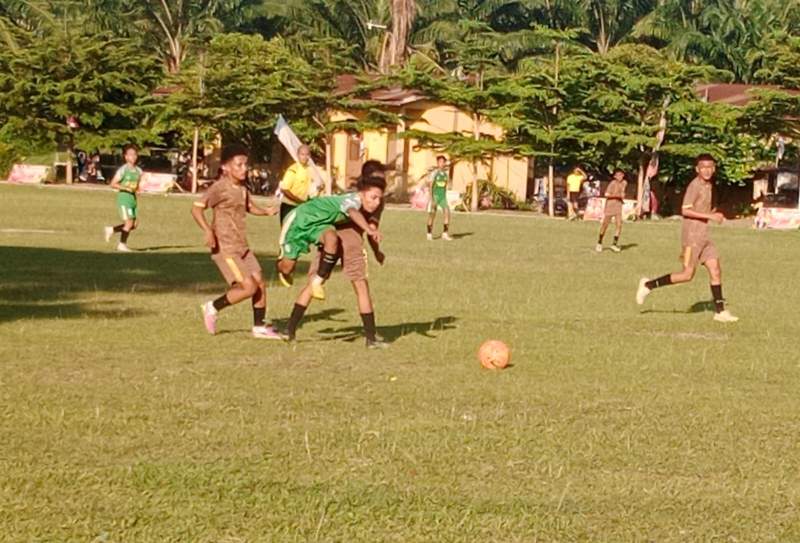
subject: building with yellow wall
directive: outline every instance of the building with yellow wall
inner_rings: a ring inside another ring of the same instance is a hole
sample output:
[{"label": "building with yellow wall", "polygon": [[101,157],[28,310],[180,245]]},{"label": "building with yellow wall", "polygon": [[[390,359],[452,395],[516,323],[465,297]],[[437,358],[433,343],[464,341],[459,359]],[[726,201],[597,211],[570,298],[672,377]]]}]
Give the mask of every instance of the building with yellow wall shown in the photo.
[{"label": "building with yellow wall", "polygon": [[[401,119],[396,126],[356,133],[345,131],[336,132],[331,136],[332,175],[338,187],[346,187],[352,184],[359,174],[364,161],[373,159],[392,166],[395,192],[413,191],[414,186],[425,180],[426,175],[436,164],[437,151],[421,147],[415,138],[403,138],[402,133],[407,130],[423,131],[438,134],[457,132],[470,136],[473,132],[473,121],[470,115],[452,106],[429,100],[417,91],[397,88],[373,91],[369,98],[383,110],[395,114]],[[486,162],[479,165],[478,178],[491,180],[498,186],[509,190],[520,200],[525,200],[529,193],[529,180],[531,176],[528,159],[499,153]],[[467,162],[458,162],[452,167],[451,174],[454,190],[463,192],[473,180],[472,164]],[[481,134],[500,140],[504,134],[502,128],[490,122],[482,122],[480,128]],[[364,113],[340,111],[333,114],[332,121],[360,120]],[[346,80],[339,85],[345,87],[354,82]]]}]

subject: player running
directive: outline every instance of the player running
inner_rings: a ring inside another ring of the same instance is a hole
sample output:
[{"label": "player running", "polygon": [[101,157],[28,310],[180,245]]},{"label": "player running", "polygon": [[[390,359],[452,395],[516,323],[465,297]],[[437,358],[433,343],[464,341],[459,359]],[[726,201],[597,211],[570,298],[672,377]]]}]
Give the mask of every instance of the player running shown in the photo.
[{"label": "player running", "polygon": [[600,228],[598,242],[596,246],[596,252],[603,252],[603,238],[610,223],[613,217],[615,224],[615,233],[611,250],[615,252],[619,253],[621,250],[618,244],[622,229],[622,212],[625,193],[627,185],[624,172],[620,169],[616,169],[612,175],[612,179],[605,191],[605,196],[606,200],[604,210],[604,216]]},{"label": "player running", "polygon": [[[261,268],[246,239],[246,213],[261,216],[276,215],[277,209],[264,209],[253,203],[244,185],[247,175],[248,149],[240,145],[231,145],[223,149],[221,156],[221,176],[192,207],[192,217],[205,233],[206,244],[211,250],[211,257],[230,287],[228,291],[217,299],[204,303],[202,308],[206,330],[212,335],[216,333],[216,322],[219,311],[250,298],[252,302],[253,322],[252,334],[255,338],[272,339],[282,339],[265,321],[267,302],[266,288]],[[213,209],[213,222],[210,226],[204,217],[207,208]]]},{"label": "player running", "polygon": [[427,239],[429,241],[433,240],[433,236],[432,231],[437,209],[442,209],[444,217],[444,221],[442,239],[448,241],[452,240],[449,234],[450,211],[447,199],[447,191],[449,183],[449,177],[446,165],[446,158],[440,154],[437,158],[437,166],[430,175],[431,199],[428,206]]},{"label": "player running", "polygon": [[137,196],[143,171],[137,166],[138,156],[138,147],[132,143],[123,147],[123,155],[125,162],[117,171],[110,182],[110,186],[118,191],[116,199],[118,211],[123,222],[116,226],[104,226],[104,233],[105,241],[109,242],[115,233],[120,233],[120,240],[117,245],[116,250],[120,252],[132,252],[127,243],[128,237],[132,231],[138,227],[137,208]]},{"label": "player running", "polygon": [[382,235],[374,224],[368,223],[360,209],[372,214],[380,206],[385,188],[385,179],[374,177],[365,181],[356,193],[347,193],[339,195],[315,198],[299,206],[287,216],[282,228],[280,239],[280,256],[277,262],[278,277],[284,286],[290,286],[293,282],[292,273],[300,256],[308,252],[310,245],[320,243],[323,247],[318,273],[312,280],[308,288],[315,299],[325,299],[323,284],[330,275],[337,261],[338,239],[334,225],[350,220],[365,231],[375,242],[381,242]]},{"label": "player running", "polygon": [[709,236],[709,220],[721,225],[724,221],[724,215],[712,208],[712,184],[716,169],[716,160],[710,154],[701,154],[696,158],[695,165],[696,176],[687,187],[684,197],[682,207],[683,222],[682,227],[682,253],[683,271],[676,273],[668,274],[653,280],[641,278],[636,295],[637,304],[641,305],[653,289],[670,285],[688,282],[693,279],[698,263],[703,265],[707,268],[710,280],[710,286],[715,306],[714,320],[718,322],[735,322],[739,319],[725,309],[721,283],[721,269],[719,255],[715,245]]}]

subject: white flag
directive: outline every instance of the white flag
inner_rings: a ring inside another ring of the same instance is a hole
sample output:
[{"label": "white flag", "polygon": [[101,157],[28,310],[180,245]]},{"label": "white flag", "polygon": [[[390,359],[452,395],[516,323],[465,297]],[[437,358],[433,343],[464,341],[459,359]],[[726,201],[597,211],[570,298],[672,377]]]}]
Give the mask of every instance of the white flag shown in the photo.
[{"label": "white flag", "polygon": [[[296,162],[298,159],[297,152],[302,143],[293,131],[282,115],[279,115],[274,132],[278,139]],[[312,176],[314,181],[309,188],[309,196],[316,196],[324,185],[324,180],[322,174],[314,163],[313,159],[309,158],[309,164]]]}]

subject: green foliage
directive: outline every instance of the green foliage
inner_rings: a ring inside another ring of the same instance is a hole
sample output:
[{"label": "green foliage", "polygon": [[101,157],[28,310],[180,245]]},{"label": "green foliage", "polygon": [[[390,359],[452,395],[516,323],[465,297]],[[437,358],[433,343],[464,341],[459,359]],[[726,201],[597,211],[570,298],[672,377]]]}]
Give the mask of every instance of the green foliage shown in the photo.
[{"label": "green foliage", "polygon": [[[106,148],[128,142],[147,143],[156,139],[146,121],[152,112],[147,105],[149,94],[158,82],[161,74],[155,59],[142,54],[138,41],[104,34],[85,35],[69,29],[54,28],[42,37],[30,32],[15,31],[17,49],[0,49],[0,118],[6,117],[6,121],[0,131],[0,140],[15,142],[20,148],[67,142],[73,137],[76,144],[87,149]],[[78,117],[81,127],[73,132],[66,126],[66,118],[72,115]]]},{"label": "green foliage", "polygon": [[5,179],[9,173],[13,165],[19,161],[20,156],[17,150],[13,145],[0,141],[0,179]]}]

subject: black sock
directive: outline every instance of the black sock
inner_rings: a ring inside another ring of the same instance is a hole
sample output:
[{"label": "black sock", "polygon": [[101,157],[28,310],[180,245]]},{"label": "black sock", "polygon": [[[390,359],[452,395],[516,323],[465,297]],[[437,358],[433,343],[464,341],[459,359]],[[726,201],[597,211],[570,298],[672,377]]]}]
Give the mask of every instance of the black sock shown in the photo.
[{"label": "black sock", "polygon": [[601,245],[602,245],[604,236],[604,234],[600,234],[598,238],[598,244]]},{"label": "black sock", "polygon": [[722,289],[721,285],[710,285],[713,301],[715,305],[715,310],[717,314],[725,310],[725,301],[722,294]]},{"label": "black sock", "polygon": [[214,308],[218,311],[220,311],[226,307],[230,306],[231,304],[227,297],[226,293],[215,300],[214,300],[212,304]]},{"label": "black sock", "polygon": [[432,234],[433,225],[432,224],[428,224],[430,225],[427,225],[427,232],[428,234]]},{"label": "black sock", "polygon": [[365,336],[368,341],[376,341],[376,334],[375,317],[374,312],[370,313],[362,313],[361,318],[363,323]]},{"label": "black sock", "polygon": [[113,227],[113,232],[118,233],[122,232],[124,228],[124,224],[121,224]]},{"label": "black sock", "polygon": [[450,232],[449,231],[449,224],[445,223],[443,228],[443,232],[446,233]]},{"label": "black sock", "polygon": [[261,308],[253,307],[253,312],[254,326],[264,326],[265,324],[266,308]]},{"label": "black sock", "polygon": [[287,334],[291,339],[295,337],[296,330],[300,322],[303,317],[307,307],[299,304],[295,304],[288,322],[286,330]]},{"label": "black sock", "polygon": [[330,276],[335,266],[338,259],[336,254],[332,254],[324,251],[322,251],[318,270],[317,275],[327,280]]},{"label": "black sock", "polygon": [[127,243],[128,236],[130,235],[130,231],[122,229],[121,233],[120,242],[124,244]]},{"label": "black sock", "polygon": [[653,280],[649,281],[644,285],[649,289],[653,289],[665,286],[671,285],[672,283],[670,274],[668,274]]},{"label": "black sock", "polygon": [[613,241],[613,245],[618,245],[619,237],[620,236],[614,236]]}]

